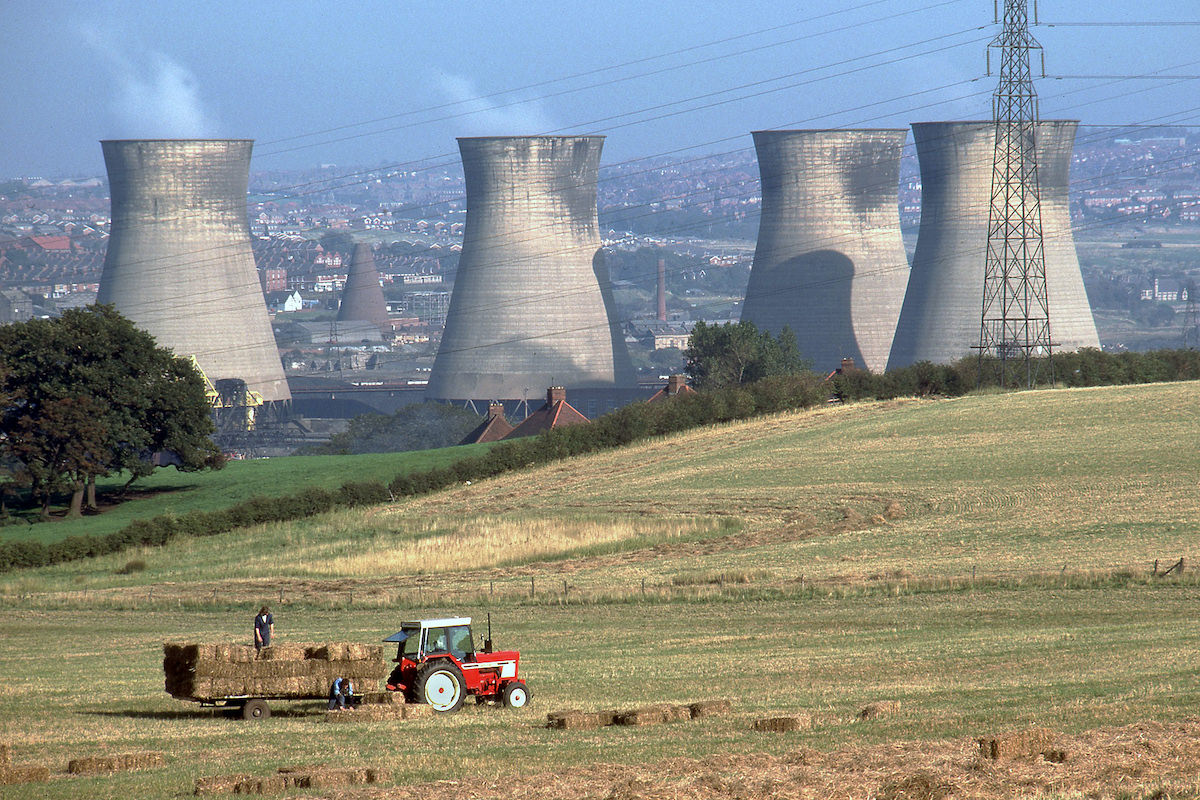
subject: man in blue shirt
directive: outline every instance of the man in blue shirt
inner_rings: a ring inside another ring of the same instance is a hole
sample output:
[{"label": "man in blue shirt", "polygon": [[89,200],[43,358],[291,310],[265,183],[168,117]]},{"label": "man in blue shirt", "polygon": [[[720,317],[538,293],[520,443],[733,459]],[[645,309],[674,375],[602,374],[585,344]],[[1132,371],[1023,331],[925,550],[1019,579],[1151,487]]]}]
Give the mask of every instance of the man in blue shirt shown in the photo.
[{"label": "man in blue shirt", "polygon": [[[354,705],[353,690],[352,682],[342,677],[337,677],[334,681],[331,687],[328,706],[329,711],[342,710],[348,707],[353,709]],[[346,704],[349,700],[349,706]]]}]

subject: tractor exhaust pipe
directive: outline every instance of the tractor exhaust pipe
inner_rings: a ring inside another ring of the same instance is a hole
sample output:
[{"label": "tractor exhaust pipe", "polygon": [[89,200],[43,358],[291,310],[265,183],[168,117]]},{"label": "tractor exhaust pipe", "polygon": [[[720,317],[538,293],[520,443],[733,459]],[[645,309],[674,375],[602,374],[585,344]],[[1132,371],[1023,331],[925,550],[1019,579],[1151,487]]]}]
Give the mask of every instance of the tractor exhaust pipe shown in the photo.
[{"label": "tractor exhaust pipe", "polygon": [[487,638],[485,639],[483,651],[486,653],[491,653],[493,649],[492,631],[491,626],[490,611],[487,615],[487,619],[488,629]]}]

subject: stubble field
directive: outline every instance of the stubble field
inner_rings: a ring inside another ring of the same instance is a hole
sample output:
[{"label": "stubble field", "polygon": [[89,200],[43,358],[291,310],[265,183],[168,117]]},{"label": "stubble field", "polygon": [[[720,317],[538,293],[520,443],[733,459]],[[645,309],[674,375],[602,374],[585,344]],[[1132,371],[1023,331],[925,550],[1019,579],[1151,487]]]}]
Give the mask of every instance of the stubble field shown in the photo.
[{"label": "stubble field", "polygon": [[[168,753],[164,768],[103,778],[54,777],[48,785],[4,788],[13,797],[157,797],[189,794],[196,777],[318,762],[388,768],[392,786],[451,780],[478,797],[570,791],[538,774],[578,775],[573,796],[668,796],[733,797],[767,764],[780,775],[777,796],[873,796],[895,777],[931,770],[964,796],[1003,796],[1006,785],[1069,796],[1101,784],[1139,798],[1163,787],[1195,786],[1200,767],[1178,754],[1179,730],[1154,728],[1161,762],[1102,776],[1101,743],[1085,744],[1107,726],[1164,726],[1199,715],[1194,612],[1200,592],[1190,568],[1197,525],[1200,426],[1195,385],[1170,385],[853,405],[720,427],[462,487],[418,500],[10,575],[0,581],[0,742],[10,742],[16,763],[44,762],[60,772],[69,757],[150,750]],[[534,702],[526,711],[470,707],[453,718],[327,725],[318,704],[297,704],[264,723],[247,725],[172,699],[162,691],[161,647],[163,640],[249,641],[249,619],[262,601],[275,605],[280,641],[379,641],[407,618],[450,613],[492,614],[498,646],[520,648]],[[732,715],[663,726],[561,733],[540,727],[547,710],[593,710],[710,698],[732,699]],[[1020,764],[1010,781],[963,758],[962,776],[952,764],[975,737],[1031,725],[1051,727],[1078,751],[1066,765]],[[810,714],[811,728],[767,735],[749,729],[758,716]],[[879,699],[899,701],[896,714],[858,721],[858,710]],[[728,786],[694,784],[704,770],[726,776]],[[834,768],[856,751],[863,766],[857,773]],[[1181,558],[1183,575],[1152,576]]]}]

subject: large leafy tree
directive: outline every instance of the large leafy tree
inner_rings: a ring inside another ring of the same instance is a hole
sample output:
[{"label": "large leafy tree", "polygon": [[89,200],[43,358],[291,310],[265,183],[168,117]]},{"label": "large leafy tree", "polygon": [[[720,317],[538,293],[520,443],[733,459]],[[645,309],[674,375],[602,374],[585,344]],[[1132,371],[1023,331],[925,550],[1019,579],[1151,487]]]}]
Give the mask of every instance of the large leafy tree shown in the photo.
[{"label": "large leafy tree", "polygon": [[691,333],[689,348],[683,352],[686,362],[684,369],[694,387],[712,389],[750,383],[767,377],[794,374],[807,370],[811,367],[800,355],[793,333],[786,326],[776,338],[748,321],[719,325],[697,322]]},{"label": "large leafy tree", "polygon": [[[15,460],[20,474],[34,486],[33,472],[38,471],[37,485],[52,493],[69,484],[73,491],[72,510],[78,512],[84,486],[94,486],[94,477],[126,469],[133,480],[153,472],[156,452],[171,451],[171,462],[184,472],[220,465],[220,454],[209,438],[213,428],[202,379],[190,363],[157,346],[150,335],[138,329],[111,306],[92,306],[85,309],[73,309],[52,320],[33,320],[0,328],[0,398],[5,399],[0,428],[6,453]],[[48,451],[60,443],[75,455],[70,458],[52,457]],[[92,419],[86,426],[78,409],[86,408]],[[34,453],[39,440],[46,452]],[[14,445],[18,440],[26,442],[19,451]]]}]

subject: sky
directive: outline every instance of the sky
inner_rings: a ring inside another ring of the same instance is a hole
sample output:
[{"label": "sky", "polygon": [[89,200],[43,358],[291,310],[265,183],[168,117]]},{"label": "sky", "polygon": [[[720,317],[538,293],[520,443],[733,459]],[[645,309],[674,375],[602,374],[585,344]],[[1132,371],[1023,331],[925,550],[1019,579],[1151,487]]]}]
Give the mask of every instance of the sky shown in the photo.
[{"label": "sky", "polygon": [[[902,127],[913,121],[988,118],[995,79],[986,77],[986,43],[997,34],[991,0],[809,0],[803,3],[756,0],[557,0],[553,4],[498,0],[432,3],[196,0],[83,2],[79,0],[3,0],[0,33],[0,178],[102,176],[101,138],[248,138],[256,140],[252,170],[321,166],[406,166],[457,158],[456,136],[605,133],[605,163],[654,155],[684,155],[749,148],[751,130],[771,128]],[[1161,0],[1143,5],[1105,0],[1040,0],[1042,23],[1176,22],[1170,27],[1045,24],[1034,28],[1051,76],[1110,76],[1102,79],[1048,79],[1037,82],[1042,116],[1081,119],[1085,124],[1172,123],[1200,125],[1200,80],[1118,80],[1114,75],[1200,75],[1200,24],[1196,0]]]}]

